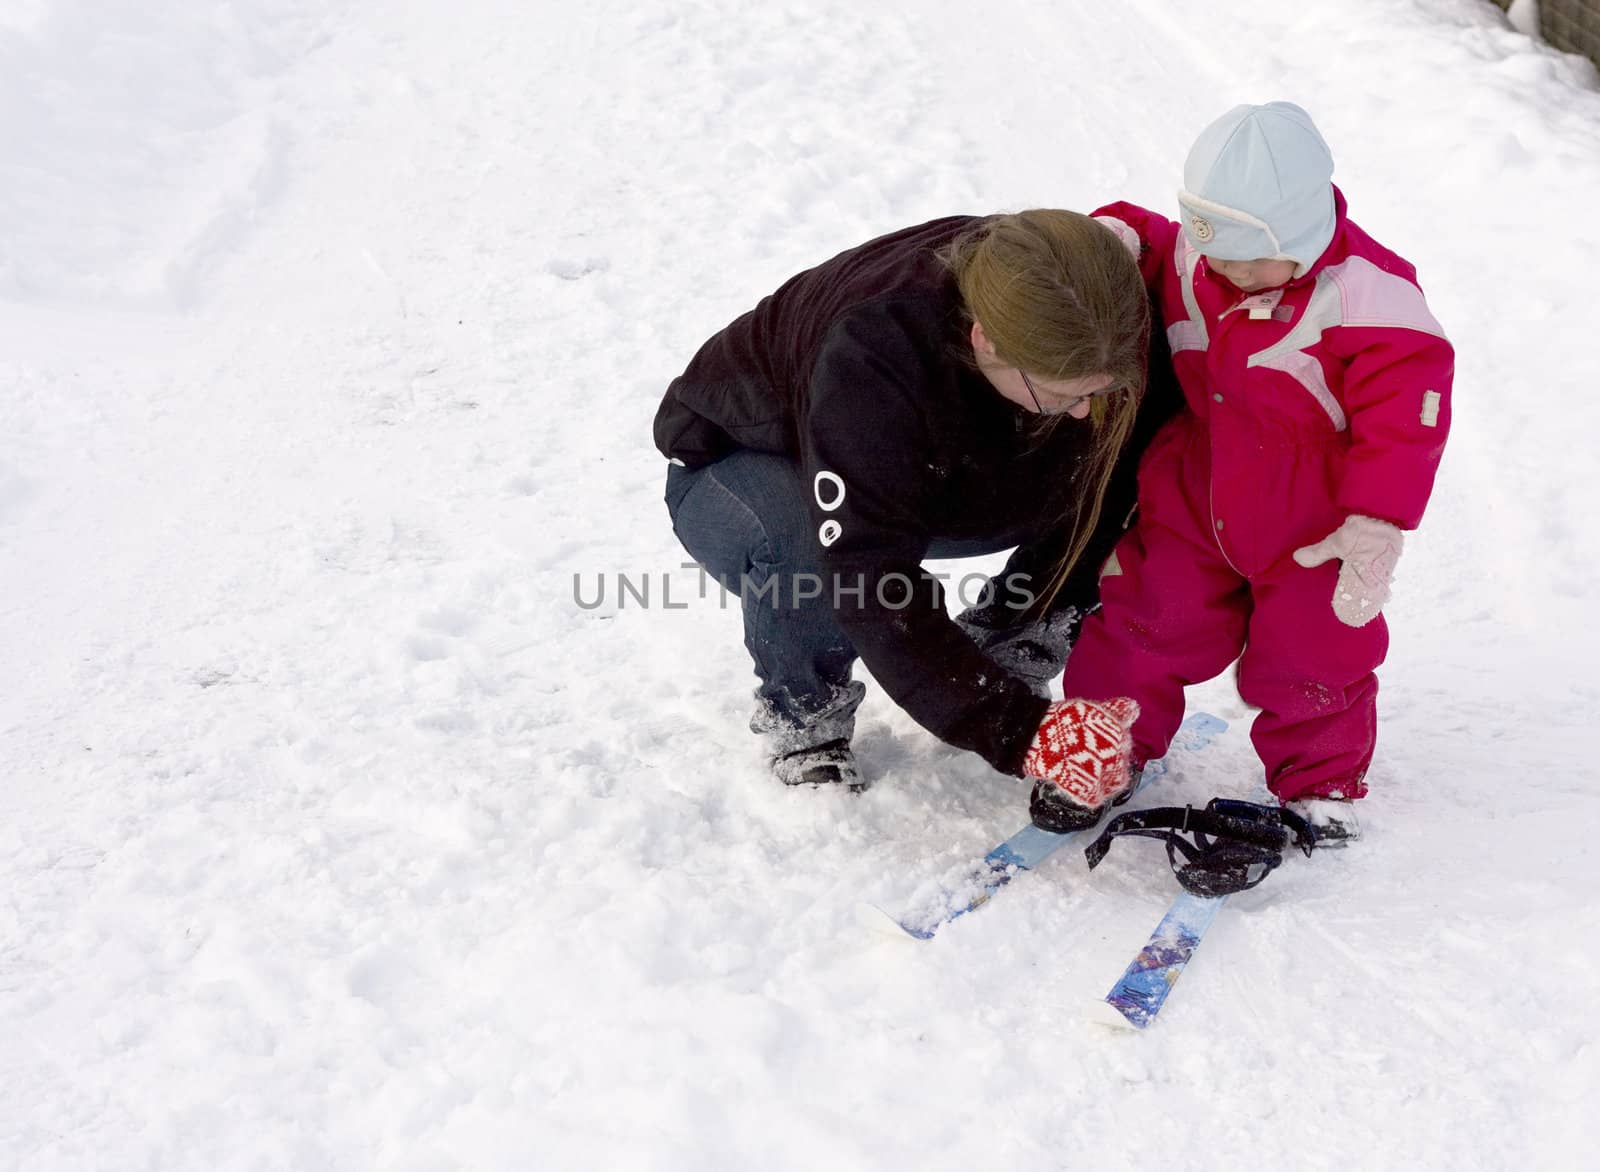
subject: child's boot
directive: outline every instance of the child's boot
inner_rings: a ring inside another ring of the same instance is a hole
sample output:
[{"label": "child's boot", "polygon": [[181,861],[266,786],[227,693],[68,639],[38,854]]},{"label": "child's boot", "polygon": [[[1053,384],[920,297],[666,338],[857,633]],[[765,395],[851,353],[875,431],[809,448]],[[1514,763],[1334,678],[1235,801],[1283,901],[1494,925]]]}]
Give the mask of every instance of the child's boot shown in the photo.
[{"label": "child's boot", "polygon": [[1287,809],[1303,818],[1311,828],[1315,846],[1321,848],[1341,848],[1360,838],[1360,825],[1353,811],[1354,802],[1346,799],[1311,797],[1285,803]]}]

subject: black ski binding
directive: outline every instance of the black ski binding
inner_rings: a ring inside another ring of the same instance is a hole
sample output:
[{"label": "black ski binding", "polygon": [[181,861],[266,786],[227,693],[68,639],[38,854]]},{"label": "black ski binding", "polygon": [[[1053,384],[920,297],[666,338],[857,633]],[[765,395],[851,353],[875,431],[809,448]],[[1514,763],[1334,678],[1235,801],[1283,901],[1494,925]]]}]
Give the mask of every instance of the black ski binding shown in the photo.
[{"label": "black ski binding", "polygon": [[1256,886],[1282,862],[1284,850],[1291,842],[1309,856],[1314,846],[1314,831],[1297,813],[1277,806],[1214,797],[1202,811],[1191,807],[1159,807],[1122,814],[1111,820],[1085,852],[1091,870],[1107,855],[1114,839],[1125,834],[1163,840],[1175,875],[1186,890],[1203,897],[1220,897]]}]

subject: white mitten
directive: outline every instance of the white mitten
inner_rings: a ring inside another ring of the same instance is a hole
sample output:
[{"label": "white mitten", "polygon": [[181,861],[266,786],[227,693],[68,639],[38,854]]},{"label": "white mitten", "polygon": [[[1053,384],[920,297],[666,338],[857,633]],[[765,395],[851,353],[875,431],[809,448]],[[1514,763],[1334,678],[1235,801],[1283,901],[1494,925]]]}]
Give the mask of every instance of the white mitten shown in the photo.
[{"label": "white mitten", "polygon": [[1295,550],[1292,557],[1299,565],[1309,568],[1319,566],[1331,558],[1340,558],[1342,563],[1332,600],[1332,608],[1339,621],[1353,627],[1362,627],[1376,617],[1389,598],[1395,568],[1403,548],[1403,533],[1397,526],[1385,521],[1361,515],[1350,515],[1335,531],[1319,542]]}]

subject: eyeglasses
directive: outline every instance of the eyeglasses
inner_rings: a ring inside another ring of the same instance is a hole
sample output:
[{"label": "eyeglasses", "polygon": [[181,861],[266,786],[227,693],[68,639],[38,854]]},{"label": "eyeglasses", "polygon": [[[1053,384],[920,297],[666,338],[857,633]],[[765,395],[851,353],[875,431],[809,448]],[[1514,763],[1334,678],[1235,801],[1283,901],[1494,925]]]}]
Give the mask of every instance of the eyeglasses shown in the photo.
[{"label": "eyeglasses", "polygon": [[1034,402],[1037,413],[1044,416],[1055,416],[1069,413],[1081,404],[1113,394],[1119,388],[1114,385],[1089,394],[1076,396],[1064,403],[1048,408],[1044,406],[1031,379],[1025,371],[1018,367],[1018,372],[1022,379],[1024,385]]}]

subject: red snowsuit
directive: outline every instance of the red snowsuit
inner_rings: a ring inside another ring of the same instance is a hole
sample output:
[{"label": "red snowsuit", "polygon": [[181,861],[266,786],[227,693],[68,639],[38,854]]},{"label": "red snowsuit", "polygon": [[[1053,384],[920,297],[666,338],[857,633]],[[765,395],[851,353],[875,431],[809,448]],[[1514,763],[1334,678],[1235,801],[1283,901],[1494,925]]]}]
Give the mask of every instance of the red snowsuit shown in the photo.
[{"label": "red snowsuit", "polygon": [[1312,796],[1361,797],[1376,738],[1376,669],[1388,648],[1382,616],[1357,629],[1340,623],[1330,606],[1340,562],[1306,570],[1292,560],[1292,551],[1326,537],[1353,513],[1414,529],[1423,514],[1448,430],[1453,351],[1426,305],[1411,266],[1347,220],[1344,197],[1336,191],[1337,227],[1332,242],[1308,273],[1274,290],[1247,296],[1211,270],[1174,221],[1122,202],[1096,212],[1132,227],[1143,244],[1141,267],[1164,312],[1174,365],[1189,407],[1158,434],[1139,466],[1139,519],[1108,561],[1101,584],[1103,608],[1087,621],[1065,667],[1064,695],[1097,700],[1131,695],[1143,709],[1133,733],[1137,763],[1163,756],[1184,714],[1183,687],[1221,674],[1240,654],[1239,694],[1260,710],[1251,733],[1273,793],[1283,801]]}]

